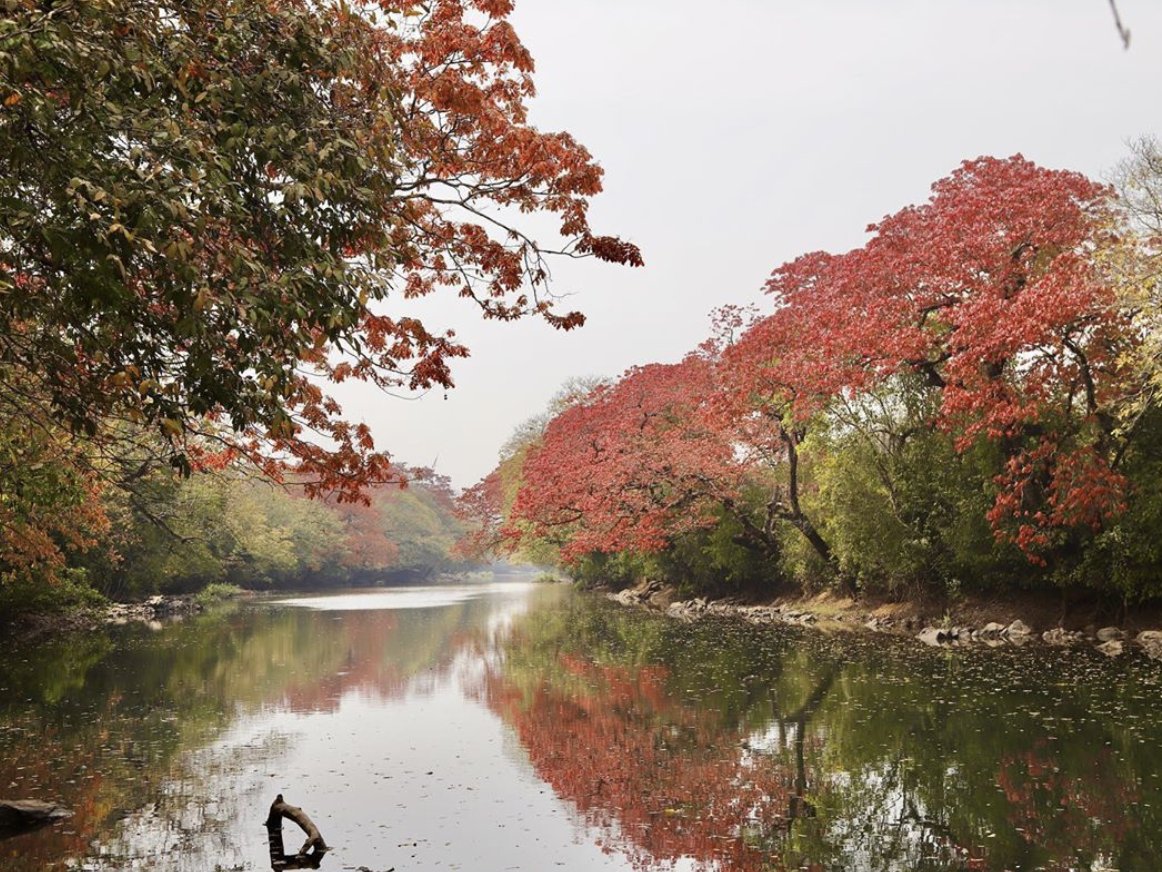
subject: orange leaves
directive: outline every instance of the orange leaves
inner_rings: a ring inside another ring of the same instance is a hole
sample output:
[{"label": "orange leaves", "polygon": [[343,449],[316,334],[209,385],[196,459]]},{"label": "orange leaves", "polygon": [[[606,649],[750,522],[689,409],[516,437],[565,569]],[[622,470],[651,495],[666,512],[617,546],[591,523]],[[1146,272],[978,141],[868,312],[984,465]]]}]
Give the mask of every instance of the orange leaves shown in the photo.
[{"label": "orange leaves", "polygon": [[[633,244],[594,232],[588,217],[589,199],[601,191],[601,170],[587,150],[567,133],[543,132],[527,123],[534,62],[509,21],[509,0],[455,0],[367,4],[198,0],[172,8],[146,2],[124,10],[83,3],[62,16],[16,24],[21,71],[0,95],[11,114],[34,112],[51,140],[47,146],[24,124],[3,130],[19,171],[6,180],[12,214],[2,216],[3,275],[29,293],[8,296],[1,318],[11,333],[25,323],[30,341],[6,344],[0,369],[35,374],[56,415],[81,432],[126,418],[161,435],[178,465],[188,464],[192,444],[206,437],[265,470],[311,476],[319,493],[335,489],[346,499],[394,472],[367,434],[347,427],[319,382],[359,379],[388,390],[453,386],[452,363],[469,352],[451,333],[409,314],[406,300],[439,292],[459,295],[496,320],[538,317],[566,331],[584,323],[579,312],[558,312],[547,260],[555,254],[640,266],[641,255]],[[41,203],[33,222],[22,204]],[[94,71],[104,84],[99,96],[91,88]]]}]

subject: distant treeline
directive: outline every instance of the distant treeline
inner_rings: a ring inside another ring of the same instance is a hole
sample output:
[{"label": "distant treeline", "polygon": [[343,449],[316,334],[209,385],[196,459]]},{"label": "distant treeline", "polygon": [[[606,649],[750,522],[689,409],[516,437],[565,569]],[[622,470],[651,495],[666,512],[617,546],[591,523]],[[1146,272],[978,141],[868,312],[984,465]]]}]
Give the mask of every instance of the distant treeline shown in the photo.
[{"label": "distant treeline", "polygon": [[[278,483],[232,468],[196,473],[187,478],[156,467],[128,487],[76,491],[71,500],[61,500],[66,511],[82,512],[92,523],[76,541],[59,534],[51,535],[52,560],[16,565],[9,559],[6,583],[0,587],[0,611],[43,610],[89,600],[97,594],[116,599],[133,599],[157,593],[192,593],[220,583],[256,590],[405,582],[468,566],[451,551],[466,529],[454,512],[454,496],[446,478],[411,469],[409,486],[385,485],[367,490],[368,503],[306,497],[293,481]],[[59,472],[46,463],[38,470],[47,477]]]}]

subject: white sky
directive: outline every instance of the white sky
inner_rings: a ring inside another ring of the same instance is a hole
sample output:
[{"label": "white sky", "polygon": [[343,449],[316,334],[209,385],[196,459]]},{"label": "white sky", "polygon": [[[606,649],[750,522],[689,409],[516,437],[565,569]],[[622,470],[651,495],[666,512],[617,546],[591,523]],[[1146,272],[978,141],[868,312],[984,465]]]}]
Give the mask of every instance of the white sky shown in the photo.
[{"label": "white sky", "polygon": [[538,321],[505,324],[481,321],[475,308],[458,299],[422,300],[415,314],[454,329],[473,354],[456,365],[456,390],[405,401],[346,386],[338,395],[350,417],[369,422],[380,445],[408,464],[431,464],[465,488],[494,467],[498,449],[520,422],[541,410],[563,381],[575,375],[616,375],[635,364],[677,360],[707,336],[709,310],[725,303],[762,302],[760,288],[771,269],[807,250],[846,250],[862,243],[867,223],[927,197],[928,186],[969,157],[1021,153],[1038,163],[1103,177],[1125,153],[1126,139],[1162,131],[1162,0],[1119,0],[1120,15],[1133,34],[1130,51],[1123,50],[1107,0],[582,0],[518,0],[512,23],[538,63],[532,121],[543,129],[567,129],[589,148],[606,170],[605,191],[592,205],[594,231],[624,236],[642,246],[647,266],[637,271],[588,261],[561,263],[554,272],[558,290],[574,294],[562,305],[583,310],[590,320],[582,329],[563,334]]}]

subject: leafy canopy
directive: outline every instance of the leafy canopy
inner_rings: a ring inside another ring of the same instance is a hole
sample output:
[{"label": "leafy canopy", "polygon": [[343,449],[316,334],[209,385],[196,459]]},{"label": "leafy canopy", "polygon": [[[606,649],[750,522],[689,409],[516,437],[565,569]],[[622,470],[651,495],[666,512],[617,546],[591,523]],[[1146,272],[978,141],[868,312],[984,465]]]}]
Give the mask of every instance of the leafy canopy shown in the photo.
[{"label": "leafy canopy", "polygon": [[[528,124],[525,102],[533,93],[531,58],[508,23],[508,0],[358,3],[304,0],[92,0],[9,4],[0,21],[0,388],[43,417],[92,436],[119,418],[163,436],[175,466],[185,471],[206,461],[208,445],[276,471],[288,462],[319,488],[353,500],[365,483],[393,477],[387,455],[377,452],[366,427],[349,425],[319,384],[355,377],[385,388],[422,389],[453,384],[449,364],[468,349],[408,314],[407,300],[445,287],[476,303],[485,317],[508,319],[534,314],[565,330],[583,323],[580,313],[557,313],[548,292],[547,255],[587,256],[624,264],[642,263],[635,246],[590,231],[588,199],[601,190],[601,169],[569,134],[540,132]],[[555,215],[562,240],[550,249],[522,228],[527,212]]]}]

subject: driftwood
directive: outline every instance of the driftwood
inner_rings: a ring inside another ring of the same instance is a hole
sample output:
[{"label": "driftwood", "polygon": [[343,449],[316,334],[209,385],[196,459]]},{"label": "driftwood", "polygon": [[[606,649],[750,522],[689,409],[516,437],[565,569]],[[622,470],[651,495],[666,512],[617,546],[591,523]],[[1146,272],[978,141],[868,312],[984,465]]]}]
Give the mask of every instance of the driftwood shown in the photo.
[{"label": "driftwood", "polygon": [[[306,813],[301,808],[287,804],[280,793],[272,804],[266,821],[270,850],[271,867],[276,870],[291,869],[318,868],[323,856],[329,849],[317,827]],[[298,825],[306,834],[308,838],[297,854],[290,857],[286,857],[282,837],[282,818],[289,819]]]},{"label": "driftwood", "polygon": [[35,800],[0,800],[0,839],[15,836],[72,816],[72,812],[58,805]]}]

